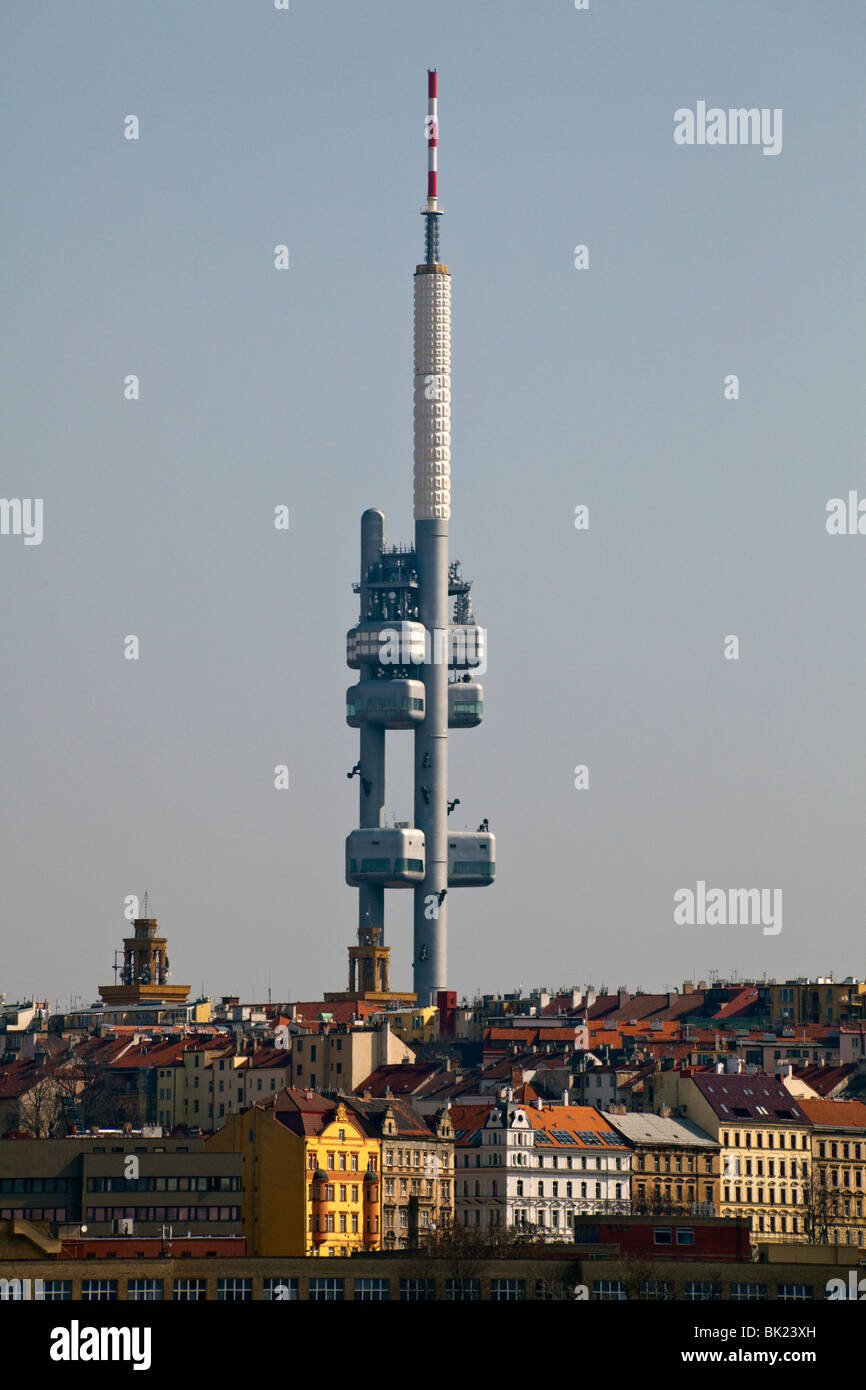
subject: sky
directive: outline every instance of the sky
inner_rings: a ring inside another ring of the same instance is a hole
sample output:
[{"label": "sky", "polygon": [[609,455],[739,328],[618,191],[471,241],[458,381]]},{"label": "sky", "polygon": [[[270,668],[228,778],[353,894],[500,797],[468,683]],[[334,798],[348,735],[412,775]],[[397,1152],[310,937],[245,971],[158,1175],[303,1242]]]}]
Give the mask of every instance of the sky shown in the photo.
[{"label": "sky", "polygon": [[[412,274],[423,253],[425,69],[439,69],[441,252],[452,273],[452,557],[461,560],[489,646],[483,726],[451,734],[449,793],[461,799],[452,827],[488,819],[497,837],[496,883],[449,899],[449,983],[460,996],[539,985],[676,989],[684,979],[863,975],[866,535],[828,535],[827,502],[866,494],[863,460],[862,81],[866,11],[852,0],[622,3],[562,0],[290,0],[152,0],[144,5],[13,0],[2,15],[3,498],[42,499],[42,535],[0,534],[2,768],[0,989],[9,996],[90,1003],[111,975],[128,897],[149,892],[178,982],[209,994],[302,1001],[345,986],[358,894],[344,883],[344,839],[357,822],[357,734],[345,725],[345,632],[356,620],[360,512],[381,506],[391,542],[412,540]],[[782,892],[782,928],[675,922],[674,893],[697,886]],[[676,111],[779,110],[781,147],[675,143]],[[387,894],[393,984],[411,984],[411,893]],[[391,734],[389,810],[411,818],[411,735]],[[289,531],[273,527],[278,505],[289,507]],[[289,767],[289,790],[274,788],[276,766]],[[289,247],[289,269],[274,268],[277,245]]]}]

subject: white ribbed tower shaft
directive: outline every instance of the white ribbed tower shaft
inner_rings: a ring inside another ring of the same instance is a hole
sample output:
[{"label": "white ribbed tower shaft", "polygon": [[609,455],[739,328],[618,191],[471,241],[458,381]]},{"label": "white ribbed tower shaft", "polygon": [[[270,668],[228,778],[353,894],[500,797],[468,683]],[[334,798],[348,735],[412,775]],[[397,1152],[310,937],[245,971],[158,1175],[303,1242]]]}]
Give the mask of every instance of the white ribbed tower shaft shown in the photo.
[{"label": "white ribbed tower shaft", "polygon": [[[422,669],[425,688],[425,718],[415,731],[415,824],[426,836],[426,878],[414,890],[414,986],[420,1003],[435,1002],[436,992],[447,986],[447,905],[448,855],[447,832],[448,732],[449,574],[451,345],[450,276],[446,265],[427,263],[417,267],[414,280],[414,498],[415,544],[420,590],[420,619],[428,635],[427,658]],[[439,211],[428,200],[428,214],[438,219]],[[428,221],[428,248],[431,243]]]}]

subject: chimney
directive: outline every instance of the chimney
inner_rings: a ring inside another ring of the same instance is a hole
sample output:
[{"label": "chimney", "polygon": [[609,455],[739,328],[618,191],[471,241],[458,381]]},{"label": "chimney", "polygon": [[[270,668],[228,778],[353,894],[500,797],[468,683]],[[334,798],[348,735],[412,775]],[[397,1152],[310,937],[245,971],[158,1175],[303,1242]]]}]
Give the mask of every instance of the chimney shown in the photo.
[{"label": "chimney", "polygon": [[378,1032],[376,1048],[379,1066],[387,1065],[389,1061],[390,1025],[386,1019],[383,1019]]},{"label": "chimney", "polygon": [[543,1111],[543,1100],[541,1096],[537,1096],[535,1102],[535,1108],[539,1111]]}]

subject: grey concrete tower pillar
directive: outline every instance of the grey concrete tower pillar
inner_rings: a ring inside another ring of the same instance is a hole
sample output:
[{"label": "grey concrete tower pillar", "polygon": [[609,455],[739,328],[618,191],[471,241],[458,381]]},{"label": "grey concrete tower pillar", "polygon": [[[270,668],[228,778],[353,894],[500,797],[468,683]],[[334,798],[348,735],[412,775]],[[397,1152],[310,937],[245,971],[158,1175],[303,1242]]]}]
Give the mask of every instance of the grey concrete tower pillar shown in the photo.
[{"label": "grey concrete tower pillar", "polygon": [[419,616],[425,630],[426,658],[421,672],[425,687],[425,717],[415,730],[414,801],[415,825],[425,834],[426,868],[424,881],[414,889],[414,985],[420,1004],[435,1002],[436,992],[447,986],[447,796],[449,572],[448,537],[450,510],[450,277],[447,266],[435,262],[417,266],[414,281],[414,494],[415,544],[420,589]]},{"label": "grey concrete tower pillar", "polygon": [[[385,775],[385,729],[364,721],[360,727],[359,827],[381,827],[384,819]],[[385,515],[378,509],[368,509],[362,514],[361,527],[360,615],[363,621],[369,610],[366,580],[369,569],[380,557],[385,540]],[[380,941],[384,942],[384,886],[364,883],[359,888],[359,926],[378,927],[383,931]],[[375,679],[377,667],[362,663],[359,675],[361,681]]]}]

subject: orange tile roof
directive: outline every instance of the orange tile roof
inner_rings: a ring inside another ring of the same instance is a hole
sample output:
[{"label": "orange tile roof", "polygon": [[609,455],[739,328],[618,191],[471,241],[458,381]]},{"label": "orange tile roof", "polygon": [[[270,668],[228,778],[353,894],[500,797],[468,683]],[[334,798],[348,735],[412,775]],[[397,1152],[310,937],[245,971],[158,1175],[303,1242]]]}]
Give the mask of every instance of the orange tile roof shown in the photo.
[{"label": "orange tile roof", "polygon": [[478,1130],[483,1129],[492,1107],[492,1102],[488,1105],[452,1105],[448,1111],[448,1115],[455,1132],[455,1142],[457,1146],[464,1145],[473,1137]]},{"label": "orange tile roof", "polygon": [[561,1147],[595,1147],[576,1137],[569,1137],[568,1144],[555,1138],[553,1131],[567,1132],[576,1136],[579,1132],[609,1133],[620,1142],[606,1147],[628,1150],[628,1146],[612,1128],[606,1119],[592,1106],[553,1105],[540,1110],[533,1107],[526,1110],[527,1119],[532,1129],[541,1130],[553,1139],[554,1145]]},{"label": "orange tile roof", "polygon": [[800,1109],[804,1111],[812,1124],[824,1128],[836,1127],[845,1128],[853,1127],[866,1129],[866,1104],[855,1100],[809,1099],[797,1097]]}]

